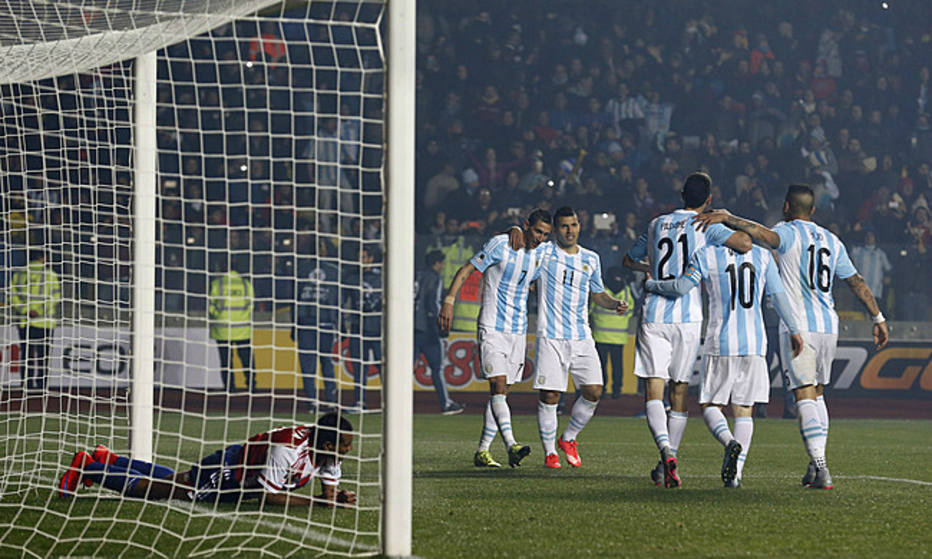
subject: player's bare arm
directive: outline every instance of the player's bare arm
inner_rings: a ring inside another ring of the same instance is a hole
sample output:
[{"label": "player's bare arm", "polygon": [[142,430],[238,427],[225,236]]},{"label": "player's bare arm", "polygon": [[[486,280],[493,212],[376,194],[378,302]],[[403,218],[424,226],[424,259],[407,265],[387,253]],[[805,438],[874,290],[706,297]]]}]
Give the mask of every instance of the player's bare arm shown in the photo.
[{"label": "player's bare arm", "polygon": [[[694,224],[697,229],[705,231],[714,223],[721,223],[732,229],[746,233],[754,243],[769,249],[775,249],[779,247],[780,241],[779,236],[772,230],[756,222],[735,216],[723,208],[702,213],[696,216]],[[726,246],[732,248],[726,240]]]},{"label": "player's bare arm", "polygon": [[441,330],[447,331],[452,327],[454,305],[456,298],[461,287],[472,272],[477,270],[471,262],[466,262],[457,272],[443,300],[438,320]]},{"label": "player's bare arm", "polygon": [[650,272],[650,267],[648,263],[634,260],[629,255],[625,255],[623,262],[624,266],[635,271],[640,272],[647,274]]},{"label": "player's bare arm", "polygon": [[872,293],[864,280],[858,273],[845,280],[849,287],[868,312],[874,322],[873,329],[873,340],[877,349],[883,348],[886,344],[889,336],[886,322]]},{"label": "player's bare arm", "polygon": [[509,246],[515,251],[525,248],[525,234],[523,229],[517,225],[513,225],[505,233],[509,235]]},{"label": "player's bare arm", "polygon": [[735,231],[724,243],[725,246],[740,254],[750,251],[753,245],[750,235],[742,231]]},{"label": "player's bare arm", "polygon": [[625,314],[629,309],[626,301],[618,300],[604,292],[592,293],[592,300],[600,307],[615,311],[619,315]]}]

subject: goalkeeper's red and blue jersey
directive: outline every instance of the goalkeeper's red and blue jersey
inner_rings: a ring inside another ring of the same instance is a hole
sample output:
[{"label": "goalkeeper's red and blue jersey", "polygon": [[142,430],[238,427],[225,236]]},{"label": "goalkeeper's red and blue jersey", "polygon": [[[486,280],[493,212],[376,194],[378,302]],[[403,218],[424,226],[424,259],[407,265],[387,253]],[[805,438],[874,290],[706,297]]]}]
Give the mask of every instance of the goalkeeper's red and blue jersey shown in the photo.
[{"label": "goalkeeper's red and blue jersey", "polygon": [[312,446],[313,428],[306,426],[284,427],[252,436],[243,448],[240,460],[241,467],[237,469],[236,476],[244,490],[261,487],[269,492],[275,493],[297,489],[305,485],[317,476],[323,485],[337,486],[342,475],[340,461],[331,456],[316,457]]}]

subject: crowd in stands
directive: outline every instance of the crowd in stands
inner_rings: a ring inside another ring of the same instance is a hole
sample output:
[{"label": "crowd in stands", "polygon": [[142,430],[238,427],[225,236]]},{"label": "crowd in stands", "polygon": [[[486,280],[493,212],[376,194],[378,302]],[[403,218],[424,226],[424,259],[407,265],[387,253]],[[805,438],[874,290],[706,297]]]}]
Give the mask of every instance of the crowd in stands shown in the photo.
[{"label": "crowd in stands", "polygon": [[[883,293],[881,303],[887,315],[900,320],[927,320],[932,299],[932,219],[932,72],[932,5],[866,0],[739,4],[723,1],[587,2],[584,10],[571,1],[489,3],[454,0],[418,4],[416,106],[418,263],[429,248],[443,248],[449,277],[489,235],[523,219],[533,207],[575,206],[585,229],[580,243],[600,252],[605,267],[617,264],[652,216],[680,205],[678,191],[686,174],[701,168],[714,177],[713,205],[771,225],[780,220],[785,187],[794,181],[812,184],[818,196],[816,219],[840,235]],[[160,286],[166,311],[203,309],[213,260],[227,262],[230,253],[248,254],[260,311],[293,302],[296,259],[316,241],[298,232],[317,229],[331,254],[353,261],[363,241],[381,242],[382,70],[373,30],[307,23],[300,8],[282,23],[246,22],[223,26],[200,38],[167,48],[161,57],[158,103]],[[103,277],[94,264],[110,258],[109,278],[129,282],[128,251],[131,180],[129,105],[120,88],[104,102],[101,91],[130,76],[127,64],[109,70],[43,82],[32,90],[4,85],[4,216],[10,228],[43,222],[53,243],[62,243],[58,231],[81,231],[82,239],[71,245],[95,278]],[[342,22],[370,17],[348,5],[318,3]],[[106,115],[128,124],[88,133],[89,121]],[[34,134],[46,157],[12,157],[29,148]],[[117,147],[92,150],[97,138]]]},{"label": "crowd in stands", "polygon": [[[589,2],[583,10],[571,2],[486,4],[458,1],[419,5],[418,23],[417,124],[418,229],[432,245],[450,245],[463,234],[471,248],[537,206],[554,209],[567,203],[578,209],[585,233],[580,243],[600,251],[605,266],[616,264],[653,216],[681,205],[678,193],[685,175],[700,168],[714,177],[713,205],[770,225],[780,220],[786,185],[797,181],[812,185],[818,198],[815,219],[844,238],[866,273],[876,275],[884,309],[900,320],[929,320],[932,268],[929,203],[932,199],[932,83],[928,53],[932,43],[932,5],[847,1],[736,4],[728,2]],[[842,298],[840,308],[858,308]]]}]

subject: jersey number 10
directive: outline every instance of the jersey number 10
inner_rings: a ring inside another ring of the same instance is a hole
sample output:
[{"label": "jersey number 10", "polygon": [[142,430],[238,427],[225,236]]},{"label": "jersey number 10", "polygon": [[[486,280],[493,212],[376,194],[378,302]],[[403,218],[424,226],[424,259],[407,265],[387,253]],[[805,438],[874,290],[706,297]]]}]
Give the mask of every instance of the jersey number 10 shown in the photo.
[{"label": "jersey number 10", "polygon": [[736,300],[743,308],[748,309],[752,307],[754,299],[756,282],[756,268],[751,262],[745,262],[736,267],[734,263],[729,264],[726,268],[729,278],[731,290],[730,306],[731,310],[735,310],[736,306]]}]

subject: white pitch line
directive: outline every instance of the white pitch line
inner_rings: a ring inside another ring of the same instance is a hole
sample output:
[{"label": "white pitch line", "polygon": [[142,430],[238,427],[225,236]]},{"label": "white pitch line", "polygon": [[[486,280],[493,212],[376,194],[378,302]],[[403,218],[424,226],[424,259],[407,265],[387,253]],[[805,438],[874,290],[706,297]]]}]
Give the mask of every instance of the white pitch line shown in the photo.
[{"label": "white pitch line", "polygon": [[[303,529],[286,524],[284,525],[261,519],[251,518],[244,516],[235,516],[233,520],[236,522],[249,522],[274,530],[272,531],[283,529],[296,535],[304,537],[322,543],[335,543],[350,549],[354,548],[369,552],[379,552],[379,547],[368,545],[334,536],[325,534],[309,529]],[[217,512],[213,509],[203,505],[173,501],[171,506],[179,508],[190,508],[195,511],[202,513],[210,513]],[[230,520],[225,513],[226,519]]]},{"label": "white pitch line", "polygon": [[894,478],[881,476],[867,475],[852,475],[850,476],[834,476],[839,479],[863,479],[881,481],[885,481],[902,483],[906,483],[924,486],[932,486],[932,482],[901,478]]}]

